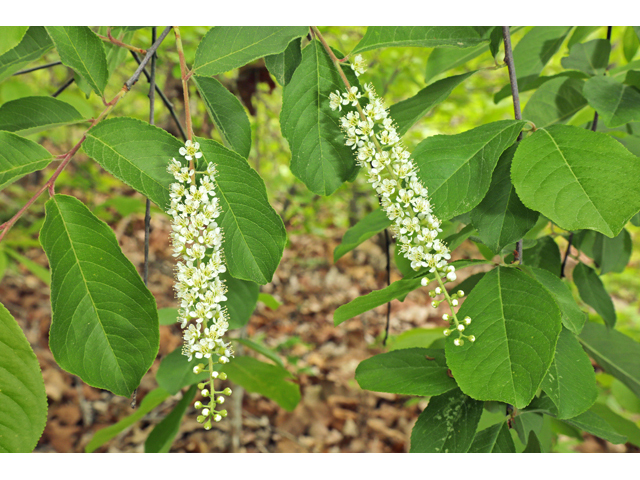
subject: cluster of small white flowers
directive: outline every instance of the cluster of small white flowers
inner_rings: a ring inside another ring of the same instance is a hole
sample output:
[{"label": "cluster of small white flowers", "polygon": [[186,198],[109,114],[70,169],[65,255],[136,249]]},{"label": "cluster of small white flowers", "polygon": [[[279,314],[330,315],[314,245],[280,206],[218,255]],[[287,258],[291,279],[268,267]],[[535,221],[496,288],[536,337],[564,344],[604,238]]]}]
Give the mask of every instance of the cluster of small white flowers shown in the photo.
[{"label": "cluster of small white flowers", "polygon": [[[217,363],[225,364],[234,356],[230,343],[225,343],[222,338],[228,328],[227,311],[219,303],[226,300],[227,285],[218,276],[226,270],[222,250],[223,234],[216,220],[221,212],[218,198],[215,193],[215,164],[208,164],[206,171],[196,172],[173,158],[167,168],[177,181],[171,185],[171,204],[167,213],[173,217],[171,239],[175,257],[179,258],[176,268],[176,282],[174,288],[180,303],[178,321],[184,331],[183,353],[191,361],[194,356],[198,359],[210,359],[209,366],[213,364],[212,355],[217,356]],[[202,157],[198,143],[188,140],[179,151],[188,161],[194,161]],[[207,413],[203,415],[206,428],[211,426],[210,420],[218,421],[226,415],[207,407]],[[225,374],[210,370],[212,392],[214,378],[226,378]],[[195,374],[205,370],[205,366],[201,364],[194,368]],[[203,388],[201,393],[205,397],[209,395],[209,390]],[[218,397],[214,403],[222,403],[224,397]]]},{"label": "cluster of small white flowers", "polygon": [[[411,154],[403,145],[383,100],[377,96],[372,85],[366,84],[362,95],[354,85],[342,95],[339,91],[330,94],[329,103],[332,110],[342,110],[343,106],[357,107],[358,111],[351,110],[341,118],[341,124],[346,140],[346,144],[356,151],[357,165],[365,169],[368,181],[379,195],[381,206],[392,223],[390,230],[395,238],[404,257],[411,261],[411,266],[415,271],[426,267],[430,273],[435,273],[440,285],[456,279],[455,266],[447,264],[451,257],[449,249],[437,236],[442,231],[441,222],[433,213],[427,189],[418,177],[418,169],[411,158]],[[464,323],[458,321],[453,309],[458,305],[458,300],[463,294],[462,290],[451,296],[441,287],[437,287],[430,295],[443,294],[451,307],[453,318],[446,314],[442,318],[448,321],[461,336],[453,343],[463,345],[462,336],[474,342],[476,337],[463,335]],[[357,75],[364,73],[364,62],[359,54],[350,65]],[[358,103],[363,96],[369,99],[363,109]],[[425,276],[421,281],[425,287],[429,282]],[[435,308],[441,301],[432,302]],[[452,333],[448,329],[444,335]]]}]

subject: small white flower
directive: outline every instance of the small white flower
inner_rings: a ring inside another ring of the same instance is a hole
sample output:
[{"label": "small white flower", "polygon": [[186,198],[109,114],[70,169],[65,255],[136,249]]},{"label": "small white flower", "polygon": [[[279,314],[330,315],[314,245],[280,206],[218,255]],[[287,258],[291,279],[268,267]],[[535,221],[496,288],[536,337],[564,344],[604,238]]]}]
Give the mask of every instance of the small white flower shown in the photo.
[{"label": "small white flower", "polygon": [[362,56],[363,55],[357,54],[359,55],[356,55],[351,63],[351,67],[357,76],[358,76],[366,72],[366,64]]}]

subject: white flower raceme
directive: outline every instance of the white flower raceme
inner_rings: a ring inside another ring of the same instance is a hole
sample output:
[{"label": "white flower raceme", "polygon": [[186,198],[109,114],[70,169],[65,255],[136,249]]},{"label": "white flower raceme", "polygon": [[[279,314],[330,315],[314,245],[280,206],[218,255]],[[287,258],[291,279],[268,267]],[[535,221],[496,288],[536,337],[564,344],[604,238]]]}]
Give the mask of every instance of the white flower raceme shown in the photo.
[{"label": "white flower raceme", "polygon": [[[464,325],[457,318],[454,308],[464,294],[461,290],[449,296],[443,284],[456,280],[455,267],[447,263],[451,258],[448,247],[437,237],[442,230],[440,221],[433,213],[427,189],[418,176],[418,169],[411,158],[411,154],[404,146],[382,99],[377,96],[372,84],[364,85],[365,94],[361,94],[355,85],[343,93],[341,103],[339,95],[331,94],[329,107],[334,110],[347,106],[357,107],[358,111],[349,111],[341,119],[341,127],[345,135],[346,144],[356,151],[356,163],[366,170],[367,179],[379,196],[381,207],[392,222],[390,230],[398,243],[399,250],[410,262],[414,270],[426,269],[435,276],[440,286],[429,293],[432,298],[442,294],[451,307],[452,315],[444,314],[443,319],[450,322],[451,329],[445,330],[445,335],[458,331],[454,344],[463,345],[463,337],[474,343],[476,337],[463,335]],[[358,54],[350,65],[358,76],[365,72],[364,61]],[[368,103],[362,108],[358,100],[363,96],[368,98]],[[433,300],[432,305],[436,308],[443,300]],[[422,285],[428,285],[428,279],[423,276]],[[467,326],[471,320],[468,316],[464,322]]]},{"label": "white flower raceme", "polygon": [[[171,239],[175,257],[179,259],[176,268],[176,282],[174,286],[180,305],[178,321],[184,331],[183,353],[191,361],[194,356],[198,359],[208,359],[208,369],[203,363],[194,367],[194,372],[210,371],[209,387],[212,393],[224,393],[214,391],[213,379],[218,378],[224,380],[227,375],[213,370],[214,358],[216,363],[225,364],[234,356],[230,343],[225,343],[222,338],[229,327],[226,309],[219,304],[226,300],[226,285],[218,276],[226,271],[222,250],[223,234],[216,220],[221,212],[218,199],[215,192],[215,164],[208,164],[206,171],[196,172],[173,158],[167,168],[177,181],[171,185],[171,203],[167,213],[173,217]],[[211,426],[211,420],[217,421],[226,415],[226,410],[218,411],[213,408],[216,403],[213,399],[198,418],[208,430]],[[188,160],[202,158],[198,143],[188,142],[178,151]],[[204,384],[200,384],[201,394],[205,398],[209,393]]]}]

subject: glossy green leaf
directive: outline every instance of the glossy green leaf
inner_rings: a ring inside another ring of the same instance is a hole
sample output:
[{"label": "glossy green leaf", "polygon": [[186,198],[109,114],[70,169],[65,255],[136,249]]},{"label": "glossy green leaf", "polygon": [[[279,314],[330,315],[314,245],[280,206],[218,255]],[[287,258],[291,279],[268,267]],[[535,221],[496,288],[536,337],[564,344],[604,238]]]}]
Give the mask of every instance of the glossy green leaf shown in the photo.
[{"label": "glossy green leaf", "polygon": [[472,322],[465,331],[465,335],[475,335],[475,344],[467,341],[461,346],[455,346],[452,339],[448,339],[445,348],[448,365],[462,391],[479,400],[503,401],[522,408],[529,404],[540,385],[552,361],[561,327],[561,313],[553,298],[544,287],[524,273],[514,268],[498,267],[485,275],[467,297],[458,313],[459,319],[470,315]]},{"label": "glossy green leaf", "polygon": [[47,33],[45,28],[40,26],[31,26],[27,31],[18,45],[0,56],[0,81],[10,76],[41,56],[53,47],[53,43]]},{"label": "glossy green leaf", "polygon": [[178,314],[178,308],[163,308],[158,310],[159,325],[171,325],[177,322]]},{"label": "glossy green leaf", "polygon": [[0,29],[0,56],[11,50],[17,46],[22,40],[29,27],[27,26],[2,26]]},{"label": "glossy green leaf", "polygon": [[51,301],[52,319],[49,341],[54,358],[63,369],[82,378],[88,385],[109,390],[117,395],[130,396],[155,359],[159,344],[159,327],[155,299],[143,283],[136,269],[124,255],[111,228],[92,214],[89,209],[74,197],[57,194],[45,204],[46,217],[39,237],[48,258],[52,273]]},{"label": "glossy green leaf", "polygon": [[0,131],[0,190],[25,175],[44,168],[53,160],[52,155],[43,147],[37,143],[9,132]]},{"label": "glossy green leaf", "polygon": [[581,262],[573,269],[573,279],[578,289],[581,299],[595,310],[603,319],[609,328],[614,328],[616,321],[616,313],[613,303],[596,271]]},{"label": "glossy green leaf", "polygon": [[616,237],[610,238],[598,233],[596,233],[592,250],[593,254],[593,258],[600,269],[600,274],[605,274],[611,272],[622,273],[630,261],[632,248],[632,240],[628,231],[624,228]]},{"label": "glossy green leaf", "polygon": [[[514,425],[518,438],[523,445],[525,446],[531,433],[540,434],[544,423],[544,418],[542,414],[533,412],[524,411],[515,417]],[[549,398],[545,397],[547,402],[551,402]],[[555,409],[555,406],[551,406]]]},{"label": "glossy green leaf", "polygon": [[45,426],[47,419],[47,396],[38,360],[22,330],[8,310],[0,302],[0,410],[2,414],[2,420],[0,424],[0,452],[7,453],[20,453],[31,452],[36,446]]},{"label": "glossy green leaf", "polygon": [[60,56],[61,61],[81,76],[91,87],[94,92],[100,96],[104,96],[104,90],[108,81],[109,76],[105,48],[103,43],[89,27],[83,26],[49,26],[45,28],[53,41]]},{"label": "glossy green leaf", "polygon": [[471,212],[471,220],[481,241],[495,253],[499,253],[505,246],[520,239],[536,224],[539,214],[525,207],[519,199],[511,182],[510,171],[513,156],[517,147],[514,145],[503,152],[494,170],[489,188],[485,197]]},{"label": "glossy green leaf", "polygon": [[[402,279],[392,283],[390,286],[359,297],[335,310],[334,315],[334,325],[336,326],[347,320],[386,303],[398,298],[404,298],[407,294],[416,289],[421,287],[421,279],[424,275],[431,279],[435,278],[432,273],[415,277]],[[491,262],[477,260],[462,260],[451,263],[458,269],[464,268],[465,266],[477,264],[486,264]]]},{"label": "glossy green leaf", "polygon": [[210,116],[221,136],[225,145],[245,158],[249,156],[251,145],[251,126],[244,108],[236,96],[229,91],[216,78],[193,76],[194,80]]},{"label": "glossy green leaf", "polygon": [[574,417],[588,410],[594,403],[598,394],[594,370],[588,357],[573,333],[564,328],[559,336],[555,355],[548,372],[542,383],[542,388],[556,405],[558,412],[557,418],[566,419]]},{"label": "glossy green leaf", "polygon": [[570,119],[579,111],[587,105],[587,101],[582,94],[582,89],[584,85],[584,80],[570,77],[557,77],[546,82],[537,89],[528,101],[522,114],[524,119],[528,120],[534,123],[537,128],[543,128],[558,123],[565,123]]},{"label": "glossy green leaf", "polygon": [[345,232],[341,242],[334,250],[334,262],[355,248],[368,239],[379,233],[392,224],[386,214],[382,209],[376,209],[359,221]]},{"label": "glossy green leaf", "polygon": [[563,326],[576,334],[580,333],[587,319],[587,314],[580,309],[575,301],[568,285],[556,275],[544,269],[535,267],[530,269],[535,278],[539,282],[549,291],[556,301],[561,310]]},{"label": "glossy green leaf", "polygon": [[640,397],[640,344],[629,337],[615,330],[591,322],[586,324],[578,339],[587,352],[605,371],[619,380]]},{"label": "glossy green leaf", "polygon": [[[322,195],[330,195],[346,181],[354,178],[358,170],[352,148],[346,145],[340,126],[340,118],[344,112],[329,109],[329,94],[337,90],[341,92],[345,91],[345,86],[331,59],[319,42],[315,40],[303,49],[301,62],[283,91],[283,103],[280,118],[281,130],[291,149],[291,171],[297,177],[313,192]],[[352,86],[357,86],[358,82],[351,69],[344,71]]]},{"label": "glossy green leaf", "polygon": [[127,117],[119,117],[102,121],[87,133],[87,138],[83,144],[84,151],[110,173],[151,200],[163,210],[167,209],[170,203],[170,184],[176,180],[166,171],[171,158],[180,157],[178,151],[184,144],[164,130],[142,121]]},{"label": "glossy green leaf", "polygon": [[294,410],[300,400],[300,386],[286,379],[294,378],[288,371],[279,366],[262,362],[250,357],[240,356],[231,360],[230,363],[224,366],[224,370],[231,381],[241,386],[249,392],[255,392],[273,400],[284,409],[288,411]]},{"label": "glossy green leaf", "polygon": [[597,402],[590,410],[595,414],[602,418],[619,434],[627,437],[627,441],[640,448],[640,428],[633,422],[615,413],[607,406]]},{"label": "glossy green leaf", "polygon": [[514,453],[516,452],[514,443],[508,428],[506,422],[502,422],[491,426],[477,433],[469,450],[468,453]]},{"label": "glossy green leaf", "polygon": [[296,38],[290,42],[288,46],[284,52],[278,54],[265,56],[265,65],[266,67],[280,85],[284,86],[288,84],[294,72],[299,65],[302,59],[301,42],[301,38]]},{"label": "glossy green leaf", "polygon": [[456,135],[437,135],[426,138],[415,148],[413,157],[419,169],[418,175],[428,189],[438,219],[445,220],[469,211],[481,202],[489,189],[493,171],[502,153],[513,144],[521,130],[525,122],[510,120],[503,120],[484,125]]},{"label": "glossy green leaf", "polygon": [[225,281],[228,290],[226,294],[228,301],[222,302],[222,306],[227,308],[229,316],[229,329],[241,328],[248,323],[256,307],[259,293],[259,286],[254,282],[233,278],[228,271],[220,275],[220,278]]},{"label": "glossy green leaf", "polygon": [[[171,395],[175,395],[183,388],[194,384],[205,379],[209,376],[208,372],[202,372],[196,375],[193,371],[193,368],[204,361],[193,358],[189,363],[188,357],[182,354],[182,347],[178,347],[165,357],[162,360],[156,373],[156,381],[160,387]],[[219,370],[219,364],[214,364],[214,370]]]},{"label": "glossy green leaf", "polygon": [[473,441],[478,423],[482,414],[483,404],[462,393],[459,388],[438,396],[431,398],[427,407],[420,415],[412,430],[410,452],[415,453],[464,453],[468,451]]},{"label": "glossy green leaf", "polygon": [[84,120],[81,114],[71,105],[55,98],[43,96],[33,96],[22,98],[7,102],[0,107],[0,130],[12,132],[18,132],[22,135],[28,135],[57,126],[73,124]]},{"label": "glossy green leaf", "polygon": [[225,236],[223,247],[229,273],[235,278],[265,284],[270,282],[282,256],[286,239],[286,232],[281,218],[269,203],[265,186],[263,181],[254,169],[250,167],[245,159],[212,140],[198,139],[204,156],[199,161],[217,164],[216,193],[220,199],[221,213],[218,222]]},{"label": "glossy green leaf", "polygon": [[361,40],[351,53],[355,54],[379,48],[405,46],[420,47],[432,47],[451,46],[464,48],[480,44],[486,40],[482,37],[489,27],[450,26],[370,26]]},{"label": "glossy green leaf", "polygon": [[284,368],[285,366],[282,360],[276,352],[268,347],[260,343],[255,342],[249,339],[241,338],[237,338],[233,340],[233,341],[245,346],[249,348],[271,360],[276,364]]},{"label": "glossy green leaf", "polygon": [[425,87],[412,97],[392,105],[389,112],[390,116],[397,123],[397,131],[400,136],[404,135],[407,131],[435,106],[445,100],[458,85],[475,73],[475,71],[470,72],[445,78]]},{"label": "glossy green leaf", "polygon": [[636,194],[640,189],[640,163],[637,158],[610,136],[571,126],[554,125],[544,129],[540,129],[521,141],[513,159],[511,173],[516,192],[525,206],[538,211],[565,230],[593,229],[611,237],[617,235],[632,216],[640,210],[640,197]]},{"label": "glossy green leaf", "polygon": [[361,362],[356,369],[355,377],[361,389],[405,395],[436,396],[449,391],[457,387],[455,380],[447,374],[448,369],[443,350],[439,350],[423,348],[409,348],[376,355]]},{"label": "glossy green leaf", "polygon": [[607,127],[614,128],[625,124],[632,121],[640,121],[640,91],[636,88],[632,86],[623,84],[609,76],[598,76],[592,78],[585,83],[583,93],[590,106],[594,108],[605,123]]},{"label": "glossy green leaf", "polygon": [[577,43],[579,43],[586,39],[589,35],[601,28],[602,27],[596,26],[576,26],[573,32],[567,43],[567,48],[571,49],[571,47]]},{"label": "glossy green leaf", "polygon": [[488,44],[486,42],[472,47],[464,48],[448,47],[434,48],[427,60],[425,79],[426,83],[438,75],[461,65],[462,65],[488,51]]},{"label": "glossy green leaf", "polygon": [[85,448],[85,452],[89,453],[93,452],[110,440],[134,424],[169,397],[169,393],[161,388],[157,388],[147,393],[134,412],[130,415],[125,417],[115,424],[97,431]]},{"label": "glossy green leaf", "polygon": [[522,453],[542,453],[542,450],[539,439],[532,430],[529,434],[528,440],[524,450]]},{"label": "glossy green leaf", "polygon": [[391,351],[406,349],[418,347],[419,348],[429,348],[437,340],[444,338],[444,328],[413,328],[413,329],[405,331],[396,337],[390,337],[387,343],[388,350]]},{"label": "glossy green leaf", "polygon": [[640,42],[635,32],[631,26],[626,26],[623,36],[623,53],[626,61],[629,62],[633,59],[637,51],[640,46]]},{"label": "glossy green leaf", "polygon": [[168,453],[175,438],[178,433],[181,422],[187,409],[193,400],[197,390],[197,386],[193,385],[183,396],[182,398],[169,414],[158,423],[149,434],[145,442],[145,453]]},{"label": "glossy green leaf", "polygon": [[568,56],[561,59],[561,64],[565,69],[582,71],[589,75],[603,75],[608,65],[611,48],[610,40],[602,39],[596,39],[583,43],[579,43],[572,45]]},{"label": "glossy green leaf", "polygon": [[627,437],[618,433],[607,421],[592,411],[588,411],[580,415],[570,419],[564,420],[567,424],[574,426],[591,434],[615,444],[621,444],[626,442]]},{"label": "glossy green leaf", "polygon": [[201,76],[213,76],[243,66],[259,58],[266,56],[283,52],[293,39],[305,36],[309,33],[309,27],[305,26],[217,26],[208,31],[199,44],[195,55],[194,72]]},{"label": "glossy green leaf", "polygon": [[[524,91],[528,88],[529,84],[536,80],[545,66],[559,49],[569,32],[571,27],[561,26],[538,26],[532,28],[518,43],[513,50],[513,55],[518,86],[520,92]],[[502,99],[510,96],[512,92],[508,84],[493,97],[496,103]]]}]

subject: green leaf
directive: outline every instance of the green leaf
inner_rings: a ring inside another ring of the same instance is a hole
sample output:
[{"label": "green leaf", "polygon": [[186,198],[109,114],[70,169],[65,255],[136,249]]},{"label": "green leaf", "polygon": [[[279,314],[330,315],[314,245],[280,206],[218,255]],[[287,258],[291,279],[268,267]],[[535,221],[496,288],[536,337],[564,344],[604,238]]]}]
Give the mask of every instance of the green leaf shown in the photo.
[{"label": "green leaf", "polygon": [[50,26],[46,28],[57,49],[63,64],[73,69],[89,84],[94,92],[100,96],[104,96],[104,90],[107,84],[109,76],[105,49],[103,43],[89,27],[83,26]]},{"label": "green leaf", "polygon": [[540,442],[534,432],[530,430],[527,443],[525,448],[522,453],[542,453]]},{"label": "green leaf", "polygon": [[[433,274],[428,274],[410,278],[401,279],[382,289],[374,291],[366,295],[358,297],[352,301],[339,307],[334,311],[334,327],[347,320],[379,306],[387,303],[397,298],[404,297],[409,293],[414,290],[421,287],[421,280],[423,276],[433,279]],[[474,264],[486,264],[491,262],[479,260],[464,260],[451,263],[458,269]]]},{"label": "green leaf", "polygon": [[610,136],[571,126],[554,125],[547,128],[539,129],[530,136],[522,140],[514,156],[511,170],[512,180],[522,203],[529,208],[540,212],[565,230],[593,229],[611,237],[617,235],[632,216],[640,210],[640,197],[636,194],[640,189],[640,163],[637,158]]},{"label": "green leaf", "polygon": [[[543,268],[529,268],[536,280],[544,286],[554,298],[561,310],[563,326],[577,335],[581,332],[584,325],[587,319],[587,314],[580,309],[574,299],[570,289],[567,284],[556,275]],[[525,271],[530,267],[525,266]]]},{"label": "green leaf", "polygon": [[637,88],[632,86],[623,84],[608,76],[598,76],[590,79],[584,84],[583,94],[591,107],[593,107],[602,118],[607,127],[614,128],[625,124],[632,121],[636,121],[640,120],[640,93]]},{"label": "green leaf", "polygon": [[151,391],[147,394],[132,415],[125,417],[115,424],[97,431],[85,448],[85,453],[92,453],[107,442],[144,417],[148,413],[171,395],[160,387]]},{"label": "green leaf", "polygon": [[573,279],[578,289],[581,299],[595,310],[603,319],[609,328],[614,328],[616,321],[616,313],[613,303],[596,271],[581,262],[573,269]]},{"label": "green leaf", "polygon": [[9,77],[26,65],[39,58],[45,53],[53,47],[53,43],[47,33],[45,28],[40,26],[30,26],[26,33],[18,45],[0,56],[0,81]]},{"label": "green leaf", "polygon": [[483,404],[462,393],[458,388],[442,395],[431,398],[427,408],[421,413],[412,430],[410,452],[415,453],[464,453],[468,451],[472,444],[477,426],[482,414]]},{"label": "green leaf", "polygon": [[87,138],[83,144],[84,151],[110,173],[151,200],[163,210],[167,209],[170,203],[170,184],[174,182],[172,175],[166,171],[171,157],[176,157],[183,144],[164,130],[142,121],[127,117],[119,117],[102,121],[87,133]]},{"label": "green leaf", "polygon": [[52,309],[52,320],[49,340],[52,353],[60,367],[80,377],[89,385],[109,390],[117,395],[130,396],[155,359],[159,344],[159,328],[155,299],[143,283],[136,269],[124,255],[111,228],[92,214],[89,209],[74,197],[57,194],[45,204],[46,216],[40,235],[40,240],[48,258],[52,273],[51,301]]},{"label": "green leaf", "polygon": [[45,148],[35,142],[24,138],[12,133],[0,131],[0,190],[25,175],[44,168],[52,161],[52,156]]},{"label": "green leaf", "polygon": [[626,267],[631,257],[632,245],[632,240],[628,231],[624,228],[616,237],[610,238],[596,232],[592,250],[593,254],[593,258],[601,270],[600,275],[611,272],[622,273]]},{"label": "green leaf", "polygon": [[429,191],[436,216],[444,221],[471,210],[485,197],[491,183],[492,173],[503,151],[514,143],[525,122],[510,120],[503,120],[484,125],[456,135],[439,135],[428,137],[419,144],[414,151],[415,162],[419,169],[418,175]]},{"label": "green leaf", "polygon": [[[522,92],[529,88],[527,86],[536,80],[545,66],[559,49],[569,32],[571,27],[561,26],[539,26],[533,28],[518,42],[513,51],[513,55],[518,87],[519,91]],[[494,96],[494,100],[496,103],[512,94],[509,84]]]},{"label": "green leaf", "polygon": [[4,249],[0,248],[0,282],[2,279],[6,271],[7,265],[7,260],[6,255]]},{"label": "green leaf", "polygon": [[435,82],[421,90],[415,96],[397,103],[390,107],[390,117],[393,118],[397,125],[397,131],[400,136],[404,135],[407,131],[435,106],[445,100],[458,85],[475,73],[475,71],[453,76]]},{"label": "green leaf", "polygon": [[588,410],[594,403],[598,394],[594,370],[588,357],[573,334],[568,329],[563,329],[559,336],[555,355],[548,372],[542,383],[542,388],[556,405],[558,412],[557,418],[566,419],[574,417]]},{"label": "green leaf", "polygon": [[283,368],[285,367],[283,362],[277,353],[271,349],[262,344],[253,341],[248,339],[240,338],[234,338],[233,341],[241,344],[261,354]]},{"label": "green leaf", "polygon": [[399,26],[395,27],[385,26],[370,26],[362,39],[354,49],[351,55],[379,48],[403,46],[426,47],[454,46],[463,48],[477,45],[486,41],[483,36],[489,27],[451,26]]},{"label": "green leaf", "polygon": [[638,37],[635,32],[631,26],[627,26],[624,32],[623,37],[623,53],[626,61],[629,62],[632,60],[640,46],[640,43]]},{"label": "green leaf", "polygon": [[570,77],[557,77],[546,82],[537,89],[528,101],[522,114],[524,119],[528,120],[534,123],[537,128],[543,128],[556,123],[565,123],[569,120],[579,111],[587,105],[587,101],[582,94],[582,90],[584,85],[584,80]]},{"label": "green leaf", "polygon": [[270,309],[275,311],[276,310],[282,305],[282,303],[275,299],[272,295],[265,293],[259,293],[258,300],[258,301],[263,303]]},{"label": "green leaf", "polygon": [[[208,377],[209,373],[204,371],[199,374],[193,373],[193,368],[203,362],[194,358],[190,363],[186,355],[182,355],[182,347],[178,347],[165,357],[162,360],[156,373],[156,381],[160,387],[171,395],[175,395],[183,388],[194,384]],[[221,367],[216,363],[213,370],[217,370]]]},{"label": "green leaf", "polygon": [[49,286],[51,285],[51,276],[49,270],[43,267],[32,260],[20,254],[11,248],[5,247],[4,251],[10,256],[14,258],[18,262],[44,283]]},{"label": "green leaf", "polygon": [[511,182],[510,173],[512,159],[517,146],[513,145],[503,152],[492,175],[491,184],[485,197],[471,212],[471,220],[478,233],[479,239],[497,255],[505,246],[520,239],[536,224],[539,214],[525,207],[516,194]]},{"label": "green leaf", "polygon": [[355,377],[361,389],[405,395],[436,396],[449,391],[457,387],[455,380],[447,374],[448,370],[443,350],[439,350],[423,348],[409,348],[376,355],[361,362],[356,369]]},{"label": "green leaf", "polygon": [[621,444],[626,442],[627,437],[619,434],[616,431],[607,421],[592,411],[588,411],[580,415],[570,419],[564,420],[567,424],[574,426],[591,434],[615,444]]},{"label": "green leaf", "polygon": [[445,349],[448,365],[463,392],[479,400],[503,401],[522,408],[529,404],[540,385],[552,361],[561,327],[561,313],[553,298],[544,287],[524,273],[514,268],[498,267],[485,275],[471,292],[457,314],[460,319],[470,315],[472,322],[465,331],[465,335],[475,335],[475,344],[467,341],[461,347],[454,346],[451,339],[447,340]]},{"label": "green leaf", "polygon": [[228,271],[220,275],[220,278],[225,281],[228,290],[226,294],[227,300],[221,304],[228,309],[228,313],[229,329],[241,328],[248,323],[256,307],[259,293],[259,286],[254,282],[233,278]]},{"label": "green leaf", "polygon": [[609,40],[603,39],[597,39],[583,43],[579,43],[572,45],[568,56],[561,59],[561,64],[565,69],[582,71],[591,76],[604,74],[609,62],[611,47]]},{"label": "green leaf", "polygon": [[255,392],[273,400],[286,410],[291,411],[296,407],[300,400],[300,387],[296,384],[286,380],[294,377],[288,371],[279,366],[265,363],[250,357],[240,356],[235,358],[228,364],[224,366],[224,370],[231,381],[241,386],[249,392]]},{"label": "green leaf", "polygon": [[28,135],[57,126],[74,124],[84,120],[81,114],[71,105],[55,98],[43,96],[33,96],[22,98],[7,102],[0,107],[0,130],[12,132],[18,132],[22,135]]},{"label": "green leaf", "polygon": [[471,453],[516,453],[515,446],[508,428],[506,422],[502,422],[491,426],[477,433],[474,438],[473,442],[468,452]]},{"label": "green leaf", "polygon": [[[538,413],[524,411],[515,417],[514,427],[517,433],[519,441],[526,445],[530,433],[539,434],[543,428],[544,419],[543,415]],[[547,396],[546,401],[550,402]]]},{"label": "green leaf", "polygon": [[382,209],[376,209],[359,221],[345,232],[341,242],[334,250],[334,262],[355,248],[368,239],[372,237],[391,225],[391,223],[386,214]]},{"label": "green leaf", "polygon": [[198,139],[203,155],[199,162],[207,162],[216,164],[218,173],[216,177],[216,194],[220,198],[221,214],[217,221],[225,235],[223,246],[229,274],[238,279],[252,281],[262,285],[270,282],[282,256],[286,239],[286,232],[282,220],[269,203],[265,186],[263,181],[254,169],[250,167],[245,159],[212,140]]},{"label": "green leaf", "polygon": [[589,410],[602,418],[618,433],[627,437],[627,441],[636,446],[640,446],[640,428],[633,422],[613,412],[610,408],[605,405],[600,403],[597,403]]},{"label": "green leaf", "polygon": [[[345,86],[331,59],[320,43],[315,40],[302,50],[302,61],[283,91],[283,102],[280,119],[282,133],[288,142],[292,153],[290,168],[293,174],[301,180],[313,192],[322,195],[330,195],[346,181],[353,179],[358,170],[352,149],[346,145],[340,126],[341,112],[329,110],[329,94],[336,91],[345,91]],[[358,86],[357,77],[349,70],[345,70],[351,85]]]},{"label": "green leaf", "polygon": [[159,325],[171,325],[177,322],[178,314],[178,308],[163,308],[158,310]]},{"label": "green leaf", "polygon": [[166,417],[161,420],[153,429],[149,434],[145,442],[145,453],[168,453],[175,438],[178,433],[181,422],[187,409],[193,400],[195,396],[197,388],[194,384],[183,396],[179,402]]},{"label": "green leaf", "polygon": [[393,338],[389,338],[387,344],[389,351],[399,350],[417,347],[422,348],[428,348],[437,340],[444,338],[443,332],[445,328],[413,328],[415,329],[408,330]]},{"label": "green leaf", "polygon": [[8,310],[0,302],[0,411],[2,411],[2,422],[0,422],[0,452],[11,453],[22,453],[31,452],[36,446],[45,426],[47,419],[47,397],[43,380],[37,358],[22,330]]},{"label": "green leaf", "polygon": [[629,337],[617,331],[595,323],[587,323],[580,336],[579,340],[587,352],[605,371],[619,380],[640,397],[640,344]]},{"label": "green leaf", "polygon": [[488,50],[488,45],[486,42],[475,46],[463,49],[451,47],[434,48],[428,58],[426,67],[425,82],[428,82],[438,75],[454,68],[460,66],[484,53]]},{"label": "green leaf", "polygon": [[573,33],[569,39],[567,44],[567,48],[571,49],[572,46],[585,40],[588,36],[596,31],[602,27],[596,26],[576,26]]},{"label": "green leaf", "polygon": [[296,38],[290,42],[288,46],[284,52],[278,54],[265,56],[265,65],[266,67],[280,85],[284,86],[288,84],[294,72],[299,65],[302,59],[301,42],[301,38]]},{"label": "green leaf", "polygon": [[305,36],[309,33],[309,26],[252,26],[217,26],[208,31],[199,44],[195,55],[194,72],[201,76],[212,76],[243,66],[259,58],[266,56],[283,52],[293,39]]},{"label": "green leaf", "polygon": [[245,158],[249,156],[251,145],[251,126],[244,108],[236,96],[229,91],[215,78],[192,76],[195,82],[199,92],[205,103],[208,112],[222,138],[225,145]]},{"label": "green leaf", "polygon": [[3,55],[10,50],[14,49],[22,40],[29,27],[27,26],[2,26],[0,29],[0,56]]}]

